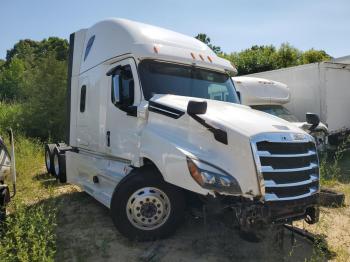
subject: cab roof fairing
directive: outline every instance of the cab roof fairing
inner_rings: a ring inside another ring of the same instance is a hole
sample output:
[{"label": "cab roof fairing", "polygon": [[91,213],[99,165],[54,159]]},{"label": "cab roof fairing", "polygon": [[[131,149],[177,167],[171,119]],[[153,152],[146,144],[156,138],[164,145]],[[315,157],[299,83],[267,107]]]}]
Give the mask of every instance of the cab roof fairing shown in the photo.
[{"label": "cab roof fairing", "polygon": [[[148,58],[162,60],[178,62],[178,63],[195,64],[202,67],[230,72],[230,74],[235,75],[237,71],[229,61],[219,57],[206,45],[193,37],[188,36],[169,30],[154,26],[136,22],[124,19],[110,18],[97,23],[88,29],[87,29],[85,37],[80,73],[87,70],[112,58],[127,54],[131,54],[140,59]],[[85,51],[89,41],[88,40],[95,36],[94,42],[91,47],[89,54],[84,61]]]}]

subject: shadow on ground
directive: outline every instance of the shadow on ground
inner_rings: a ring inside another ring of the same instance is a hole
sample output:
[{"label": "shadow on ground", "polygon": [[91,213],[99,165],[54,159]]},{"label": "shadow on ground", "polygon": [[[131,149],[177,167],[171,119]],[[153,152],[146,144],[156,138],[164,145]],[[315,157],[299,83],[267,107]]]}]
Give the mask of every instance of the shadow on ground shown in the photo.
[{"label": "shadow on ground", "polygon": [[69,185],[61,185],[46,174],[40,174],[35,177],[47,187],[58,187],[62,194],[57,196],[58,209],[57,244],[57,252],[56,261],[299,261],[312,260],[321,261],[326,259],[320,258],[313,244],[301,237],[295,236],[295,241],[293,245],[290,231],[285,230],[282,244],[277,240],[275,231],[271,229],[264,232],[265,239],[258,243],[253,243],[243,240],[239,237],[238,230],[230,224],[231,214],[219,218],[215,217],[208,218],[206,227],[201,220],[189,215],[184,225],[179,228],[175,235],[167,239],[150,242],[131,242],[121,235],[115,228],[110,217],[108,209],[85,193],[73,188]]}]

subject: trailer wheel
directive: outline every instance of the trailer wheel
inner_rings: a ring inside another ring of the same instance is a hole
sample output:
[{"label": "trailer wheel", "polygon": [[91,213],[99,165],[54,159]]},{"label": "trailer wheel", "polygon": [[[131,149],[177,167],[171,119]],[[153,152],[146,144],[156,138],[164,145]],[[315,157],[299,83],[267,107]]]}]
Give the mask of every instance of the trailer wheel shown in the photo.
[{"label": "trailer wheel", "polygon": [[56,145],[54,144],[46,144],[45,147],[45,162],[46,168],[48,173],[54,175],[54,169],[53,160],[54,150],[56,147]]},{"label": "trailer wheel", "polygon": [[119,232],[131,240],[147,241],[166,237],[173,233],[184,218],[185,201],[183,192],[177,188],[165,182],[154,173],[159,171],[151,166],[133,170],[126,180],[121,182],[113,196],[111,206],[111,213],[112,219]]}]

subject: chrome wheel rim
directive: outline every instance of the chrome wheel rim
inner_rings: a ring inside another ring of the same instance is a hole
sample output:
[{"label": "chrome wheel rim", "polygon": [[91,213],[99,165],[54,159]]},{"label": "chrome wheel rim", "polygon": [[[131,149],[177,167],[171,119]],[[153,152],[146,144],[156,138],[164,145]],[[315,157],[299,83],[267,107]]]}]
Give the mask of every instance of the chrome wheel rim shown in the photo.
[{"label": "chrome wheel rim", "polygon": [[56,153],[54,156],[54,164],[55,174],[58,175],[59,173],[59,165],[58,156]]},{"label": "chrome wheel rim", "polygon": [[171,208],[170,200],[166,194],[161,190],[157,188],[151,187],[146,187],[138,190],[131,195],[127,202],[126,209],[128,219],[133,226],[140,229],[145,230],[153,230],[163,225],[168,219],[170,214]]},{"label": "chrome wheel rim", "polygon": [[47,170],[50,170],[50,164],[51,166],[50,159],[50,155],[48,151],[46,151],[45,158]]}]

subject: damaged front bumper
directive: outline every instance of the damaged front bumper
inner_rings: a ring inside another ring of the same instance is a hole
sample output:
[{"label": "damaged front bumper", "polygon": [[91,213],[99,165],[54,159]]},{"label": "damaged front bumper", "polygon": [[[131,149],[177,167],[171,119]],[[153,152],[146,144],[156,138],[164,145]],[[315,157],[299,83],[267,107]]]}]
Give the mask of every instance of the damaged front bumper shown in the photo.
[{"label": "damaged front bumper", "polygon": [[318,204],[319,194],[317,193],[309,197],[296,200],[282,201],[275,201],[271,202],[258,200],[253,200],[241,197],[222,196],[217,195],[214,201],[219,201],[221,204],[215,206],[232,209],[242,229],[247,229],[254,228],[255,226],[271,224],[283,224],[290,223],[294,221],[304,219],[307,223],[312,224],[317,223],[319,219],[319,208]]}]

